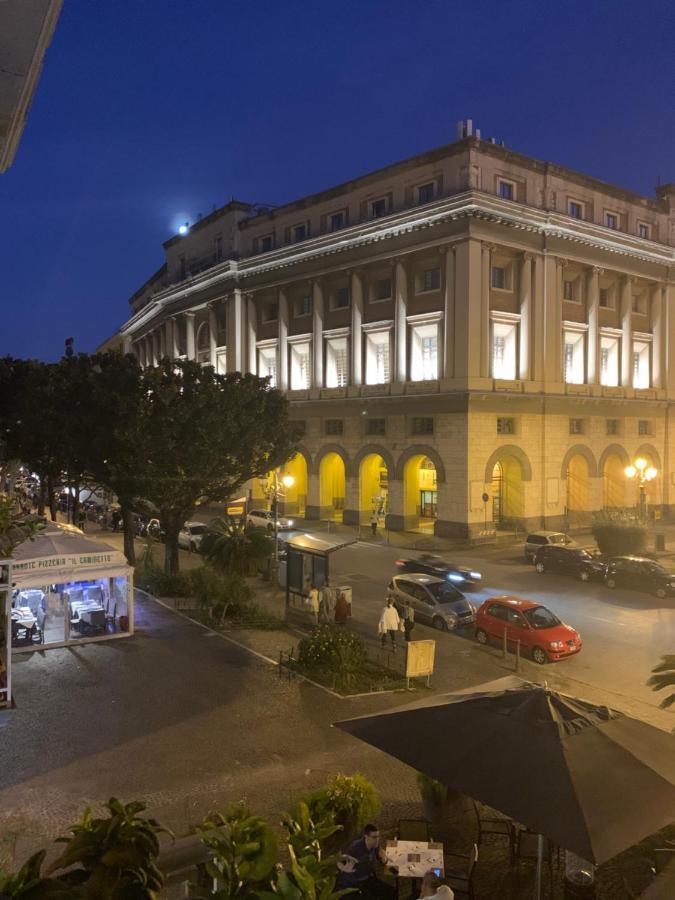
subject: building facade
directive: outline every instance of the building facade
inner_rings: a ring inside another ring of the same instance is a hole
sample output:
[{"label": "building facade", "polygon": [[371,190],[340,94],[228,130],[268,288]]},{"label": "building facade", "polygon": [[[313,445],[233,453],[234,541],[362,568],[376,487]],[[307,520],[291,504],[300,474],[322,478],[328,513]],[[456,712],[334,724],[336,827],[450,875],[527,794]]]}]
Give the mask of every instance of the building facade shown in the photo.
[{"label": "building facade", "polygon": [[250,370],[286,392],[303,431],[301,450],[287,468],[296,478],[285,504],[289,512],[353,523],[370,520],[374,508],[384,514],[389,528],[467,536],[491,527],[573,527],[585,523],[594,510],[635,507],[638,488],[623,471],[639,455],[659,473],[647,486],[650,507],[666,513],[675,505],[675,455],[671,449],[675,392],[675,185],[663,185],[652,200],[472,136],[273,210],[233,201],[165,243],[165,264],[131,297],[131,316],[119,333],[144,366],[165,356],[194,358],[223,372]]}]

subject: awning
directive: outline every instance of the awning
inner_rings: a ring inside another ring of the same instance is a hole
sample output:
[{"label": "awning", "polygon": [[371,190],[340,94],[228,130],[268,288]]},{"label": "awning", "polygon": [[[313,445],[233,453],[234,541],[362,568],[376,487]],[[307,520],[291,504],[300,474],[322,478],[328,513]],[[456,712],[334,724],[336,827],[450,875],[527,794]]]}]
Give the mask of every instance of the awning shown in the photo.
[{"label": "awning", "polygon": [[325,537],[305,533],[297,535],[284,539],[287,546],[304,552],[325,555],[353,544],[357,543],[357,538],[345,536]]}]

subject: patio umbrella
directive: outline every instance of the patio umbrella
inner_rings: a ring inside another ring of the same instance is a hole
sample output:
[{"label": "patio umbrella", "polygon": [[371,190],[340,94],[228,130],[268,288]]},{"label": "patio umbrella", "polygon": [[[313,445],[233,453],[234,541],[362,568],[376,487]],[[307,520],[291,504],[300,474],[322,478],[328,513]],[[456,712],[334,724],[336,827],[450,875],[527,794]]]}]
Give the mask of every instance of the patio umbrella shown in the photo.
[{"label": "patio umbrella", "polygon": [[598,706],[511,676],[461,692],[445,694],[392,710],[335,723],[337,727],[391,755],[453,789],[477,799],[597,865],[675,820],[675,737],[656,728],[607,707]]}]

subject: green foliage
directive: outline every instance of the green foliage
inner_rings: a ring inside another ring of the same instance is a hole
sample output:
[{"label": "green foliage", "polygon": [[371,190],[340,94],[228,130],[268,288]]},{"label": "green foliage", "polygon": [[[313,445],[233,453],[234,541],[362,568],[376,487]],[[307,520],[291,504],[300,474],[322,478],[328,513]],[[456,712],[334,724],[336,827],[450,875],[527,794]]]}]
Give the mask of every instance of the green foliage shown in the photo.
[{"label": "green foliage", "polygon": [[[654,691],[658,691],[668,687],[675,687],[675,655],[663,655],[659,664],[652,669],[652,674],[648,680],[647,684],[651,686]],[[671,693],[662,700],[660,704],[660,708],[668,708],[675,703],[675,693]]]},{"label": "green foliage", "polygon": [[592,527],[592,532],[600,550],[603,555],[614,556],[632,554],[639,555],[644,552],[647,541],[647,530],[645,525],[637,521],[634,517],[618,513],[599,513],[594,516]]},{"label": "green foliage", "polygon": [[268,562],[274,549],[274,541],[264,529],[247,527],[231,518],[218,518],[212,522],[202,540],[201,553],[212,566],[220,572],[237,574],[243,576],[252,575]]},{"label": "green foliage", "polygon": [[21,900],[61,900],[72,900],[73,896],[72,888],[57,879],[43,878],[41,874],[41,869],[47,850],[42,850],[31,856],[15,876],[0,870],[0,897],[4,900],[12,900],[12,898],[21,898]]},{"label": "green foliage", "polygon": [[9,558],[17,546],[28,539],[32,540],[34,535],[40,530],[41,526],[34,520],[23,515],[16,502],[15,498],[0,492],[0,558]]},{"label": "green foliage", "polygon": [[340,626],[330,624],[317,627],[309,637],[300,639],[298,650],[298,664],[310,672],[315,671],[331,672],[342,687],[348,687],[367,658],[367,652],[363,641],[357,634]]},{"label": "green foliage", "polygon": [[326,839],[325,846],[332,851],[338,848],[342,842],[346,844],[359,834],[367,823],[376,818],[380,808],[380,798],[375,786],[360,773],[350,776],[338,774],[332,777],[323,788],[314,791],[303,798],[309,810],[311,818],[316,822],[323,822],[328,815],[333,817],[335,824],[341,826],[342,832]]},{"label": "green foliage", "polygon": [[218,888],[215,894],[203,895],[223,900],[227,898],[254,898],[258,896],[258,889],[269,887],[277,859],[277,842],[274,832],[265,820],[251,813],[244,805],[236,804],[223,813],[218,812],[207,818],[196,830],[203,843],[213,851],[214,860],[206,866],[209,875],[217,881]]},{"label": "green foliage", "polygon": [[447,786],[421,772],[417,772],[417,781],[421,796],[424,801],[434,805],[442,806],[447,800],[449,792]]}]

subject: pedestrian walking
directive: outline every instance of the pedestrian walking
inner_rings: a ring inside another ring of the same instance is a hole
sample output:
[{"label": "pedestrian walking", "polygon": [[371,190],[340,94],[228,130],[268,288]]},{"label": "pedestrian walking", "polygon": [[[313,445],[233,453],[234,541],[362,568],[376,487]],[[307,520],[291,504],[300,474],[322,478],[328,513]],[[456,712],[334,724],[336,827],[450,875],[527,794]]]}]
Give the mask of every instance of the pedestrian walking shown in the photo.
[{"label": "pedestrian walking", "polygon": [[387,598],[386,604],[382,611],[378,627],[378,631],[381,637],[382,647],[386,645],[387,634],[389,634],[393,650],[395,650],[396,644],[396,635],[400,628],[401,624],[401,619],[395,606],[392,598]]},{"label": "pedestrian walking", "polygon": [[334,617],[336,599],[334,590],[331,588],[328,578],[320,591],[319,624],[328,624],[332,622]]},{"label": "pedestrian walking", "polygon": [[415,626],[414,611],[408,600],[406,602],[403,609],[403,622],[404,638],[407,643],[412,639],[412,632]]},{"label": "pedestrian walking", "polygon": [[308,605],[315,624],[319,624],[319,610],[320,612],[319,591],[314,587],[309,588],[308,601]]},{"label": "pedestrian walking", "polygon": [[377,511],[373,511],[370,521],[372,535],[375,536],[377,532],[378,522],[378,518]]},{"label": "pedestrian walking", "polygon": [[345,624],[349,614],[349,605],[343,591],[338,590],[335,605],[335,612],[334,616],[336,624],[343,625]]}]

